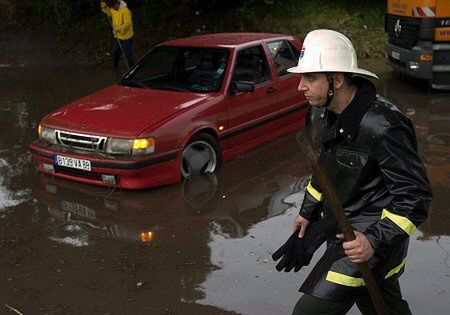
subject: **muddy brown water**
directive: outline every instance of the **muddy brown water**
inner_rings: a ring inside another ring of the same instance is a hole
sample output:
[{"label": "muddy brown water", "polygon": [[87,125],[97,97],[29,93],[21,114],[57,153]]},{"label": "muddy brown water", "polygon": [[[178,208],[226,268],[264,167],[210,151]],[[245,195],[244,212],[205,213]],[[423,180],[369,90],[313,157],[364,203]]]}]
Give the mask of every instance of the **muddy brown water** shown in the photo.
[{"label": "muddy brown water", "polygon": [[[277,273],[269,255],[290,235],[292,221],[298,210],[309,174],[308,168],[298,149],[294,136],[290,135],[259,148],[228,163],[216,174],[198,177],[177,185],[137,192],[115,190],[74,183],[38,174],[27,146],[37,135],[36,129],[40,119],[47,113],[66,103],[117,81],[121,74],[106,67],[72,68],[6,68],[0,69],[0,314],[8,314],[10,307],[27,314],[289,314],[299,296],[297,289],[312,267],[307,267],[297,274]],[[429,91],[413,80],[405,82],[383,65],[375,65],[372,70],[380,74],[379,92],[397,104],[415,123],[421,154],[427,166],[434,193],[429,219],[412,236],[407,267],[401,281],[404,297],[409,301],[413,314],[448,314],[450,307],[450,130],[450,93]],[[351,314],[359,313],[353,308]]]}]

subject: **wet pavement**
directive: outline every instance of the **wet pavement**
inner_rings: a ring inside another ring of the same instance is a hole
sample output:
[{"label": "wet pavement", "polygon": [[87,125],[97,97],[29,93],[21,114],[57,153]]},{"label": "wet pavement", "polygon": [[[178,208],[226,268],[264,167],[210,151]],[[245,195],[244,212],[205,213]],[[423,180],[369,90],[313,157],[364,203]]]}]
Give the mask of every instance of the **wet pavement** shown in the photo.
[{"label": "wet pavement", "polygon": [[[221,171],[211,175],[197,177],[177,185],[137,192],[109,189],[74,183],[39,174],[27,146],[37,135],[37,125],[45,114],[73,100],[117,81],[120,74],[106,67],[74,68],[0,68],[0,292],[0,314],[7,314],[13,308],[26,314],[289,314],[299,296],[297,289],[312,267],[307,267],[297,274],[276,272],[270,254],[290,235],[292,221],[298,210],[310,172],[292,135],[277,140],[225,164]],[[377,83],[380,93],[398,105],[415,122],[421,156],[425,161],[433,188],[434,196],[429,218],[412,237],[405,274],[401,278],[403,292],[414,314],[447,314],[450,307],[450,146],[450,92],[429,92],[414,81],[404,82],[384,65],[377,65],[378,69],[371,68],[382,77]],[[359,314],[354,308],[349,314]]]}]

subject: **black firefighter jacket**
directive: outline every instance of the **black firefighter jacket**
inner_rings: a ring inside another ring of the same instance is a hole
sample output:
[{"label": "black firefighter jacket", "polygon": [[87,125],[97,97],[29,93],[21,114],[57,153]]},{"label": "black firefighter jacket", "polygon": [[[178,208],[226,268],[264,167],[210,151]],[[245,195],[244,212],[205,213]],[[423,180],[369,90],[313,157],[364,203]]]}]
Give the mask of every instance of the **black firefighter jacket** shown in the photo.
[{"label": "black firefighter jacket", "polygon": [[[405,265],[409,237],[414,231],[427,217],[427,212],[432,195],[425,168],[417,153],[417,143],[413,124],[396,107],[377,95],[373,83],[363,78],[354,79],[358,90],[352,102],[339,116],[327,110],[322,125],[323,131],[320,161],[329,177],[341,202],[347,217],[354,229],[365,234],[376,251],[369,264],[380,286],[385,281],[395,281],[402,273]],[[327,240],[327,248],[325,253],[301,287],[299,291],[328,300],[351,300],[365,285],[356,264],[352,263],[343,251],[342,240],[334,239]],[[299,214],[312,221],[322,215],[331,216],[329,204],[323,197],[319,185],[313,176],[306,190],[304,200]]]}]

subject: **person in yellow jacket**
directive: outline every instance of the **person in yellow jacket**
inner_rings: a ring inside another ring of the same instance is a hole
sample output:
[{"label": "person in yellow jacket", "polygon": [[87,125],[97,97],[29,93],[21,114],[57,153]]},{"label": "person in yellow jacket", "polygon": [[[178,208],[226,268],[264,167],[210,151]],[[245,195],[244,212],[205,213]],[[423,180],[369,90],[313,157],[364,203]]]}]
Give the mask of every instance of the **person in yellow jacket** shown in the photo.
[{"label": "person in yellow jacket", "polygon": [[132,44],[132,38],[134,34],[133,29],[132,15],[125,2],[121,0],[110,0],[105,2],[101,1],[101,8],[103,12],[109,16],[112,25],[114,38],[114,46],[113,50],[114,62],[114,67],[118,66],[121,55],[124,54],[128,64],[130,67],[134,64]]}]

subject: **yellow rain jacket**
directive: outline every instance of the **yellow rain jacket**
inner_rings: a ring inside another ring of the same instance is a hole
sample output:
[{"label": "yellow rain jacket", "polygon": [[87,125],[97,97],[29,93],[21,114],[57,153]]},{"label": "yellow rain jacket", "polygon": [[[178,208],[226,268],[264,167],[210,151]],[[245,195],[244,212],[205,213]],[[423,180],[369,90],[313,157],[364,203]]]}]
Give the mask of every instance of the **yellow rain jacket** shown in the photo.
[{"label": "yellow rain jacket", "polygon": [[132,16],[131,12],[127,7],[126,3],[124,1],[120,1],[120,6],[118,10],[116,10],[113,8],[108,8],[105,2],[101,2],[101,7],[103,12],[109,16],[112,20],[112,26],[114,30],[117,30],[113,36],[119,39],[124,40],[130,39],[134,34],[133,29]]}]

